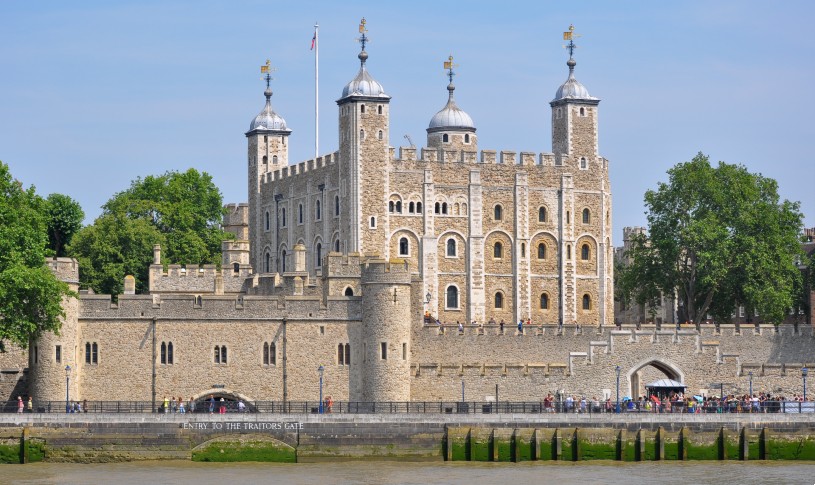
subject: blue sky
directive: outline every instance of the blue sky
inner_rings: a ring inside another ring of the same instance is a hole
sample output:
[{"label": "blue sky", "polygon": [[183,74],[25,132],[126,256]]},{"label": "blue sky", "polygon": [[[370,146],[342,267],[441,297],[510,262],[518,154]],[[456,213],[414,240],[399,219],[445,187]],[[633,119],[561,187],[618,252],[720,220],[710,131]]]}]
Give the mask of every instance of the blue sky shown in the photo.
[{"label": "blue sky", "polygon": [[778,181],[781,197],[800,202],[807,227],[815,226],[813,155],[815,96],[815,35],[811,33],[815,3],[788,1],[654,2],[650,1],[410,2],[143,1],[0,2],[0,158],[25,185],[35,185],[40,194],[64,193],[81,202],[90,223],[113,193],[126,189],[136,177],[193,167],[211,174],[228,202],[246,201],[246,129],[264,104],[259,67],[268,57],[276,67],[273,106],[291,127],[290,163],[314,156],[313,52],[309,50],[315,20],[320,24],[320,153],[337,149],[336,98],[358,70],[357,24],[364,15],[369,29],[369,70],[391,96],[391,145],[407,145],[404,134],[424,146],[428,121],[445,104],[447,83],[441,64],[451,52],[458,64],[456,100],[475,120],[481,149],[551,152],[550,100],[568,73],[561,34],[572,22],[579,33],[576,76],[600,103],[600,153],[611,161],[615,245],[621,244],[622,226],[644,225],[643,193],[666,179],[666,170],[702,151],[715,160],[737,163]]}]

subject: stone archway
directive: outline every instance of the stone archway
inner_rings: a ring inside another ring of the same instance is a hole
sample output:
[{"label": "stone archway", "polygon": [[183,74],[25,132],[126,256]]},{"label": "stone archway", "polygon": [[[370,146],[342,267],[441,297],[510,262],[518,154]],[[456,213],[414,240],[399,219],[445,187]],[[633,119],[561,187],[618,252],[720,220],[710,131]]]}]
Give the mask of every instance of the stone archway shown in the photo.
[{"label": "stone archway", "polygon": [[652,357],[643,360],[632,366],[626,374],[626,380],[628,387],[628,395],[635,399],[644,393],[643,371],[648,368],[652,368],[662,373],[666,377],[677,381],[683,383],[685,382],[685,374],[676,364],[662,357]]},{"label": "stone archway", "polygon": [[[245,412],[255,412],[257,411],[251,398],[238,392],[223,388],[212,388],[198,393],[192,396],[192,400],[196,403],[195,408],[195,412],[204,412],[208,411],[209,401],[211,395],[217,403],[220,403],[222,398],[230,412],[237,410],[237,402],[242,401],[245,405]],[[220,405],[216,403],[216,409]]]}]

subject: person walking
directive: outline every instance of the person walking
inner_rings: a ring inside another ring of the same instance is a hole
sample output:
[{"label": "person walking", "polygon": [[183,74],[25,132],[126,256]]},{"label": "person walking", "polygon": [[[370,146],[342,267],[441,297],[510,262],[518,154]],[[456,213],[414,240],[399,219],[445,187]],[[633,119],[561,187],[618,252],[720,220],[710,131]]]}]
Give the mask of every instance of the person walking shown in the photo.
[{"label": "person walking", "polygon": [[163,401],[163,409],[164,413],[169,413],[170,405],[169,400],[165,394]]},{"label": "person walking", "polygon": [[209,413],[211,416],[214,412],[215,404],[215,400],[213,395],[210,395],[209,400]]},{"label": "person walking", "polygon": [[29,413],[33,413],[33,403],[32,398],[30,395],[27,402],[27,409]]},{"label": "person walking", "polygon": [[24,403],[21,396],[18,396],[18,413],[23,413],[24,407]]}]

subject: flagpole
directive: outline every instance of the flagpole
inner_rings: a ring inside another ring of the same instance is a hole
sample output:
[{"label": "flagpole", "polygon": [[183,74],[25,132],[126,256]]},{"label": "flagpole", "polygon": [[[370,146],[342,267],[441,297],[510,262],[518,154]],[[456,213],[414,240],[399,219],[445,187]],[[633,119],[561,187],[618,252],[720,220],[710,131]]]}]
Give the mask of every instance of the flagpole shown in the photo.
[{"label": "flagpole", "polygon": [[318,32],[319,26],[315,21],[315,32],[314,36],[315,42],[315,161],[319,154],[319,81],[318,83],[319,75],[318,65],[319,53],[319,45]]}]

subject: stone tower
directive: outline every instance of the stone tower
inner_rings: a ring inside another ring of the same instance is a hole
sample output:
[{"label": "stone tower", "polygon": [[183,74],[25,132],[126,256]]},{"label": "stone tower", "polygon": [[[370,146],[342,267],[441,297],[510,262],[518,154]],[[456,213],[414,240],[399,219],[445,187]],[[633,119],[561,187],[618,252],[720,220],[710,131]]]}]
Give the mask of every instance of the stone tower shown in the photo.
[{"label": "stone tower", "polygon": [[362,324],[354,327],[349,331],[352,349],[359,349],[356,357],[351,360],[350,400],[369,402],[392,401],[410,401],[411,297],[411,278],[409,266],[403,259],[387,261],[372,259],[363,264],[361,273],[362,295]]},{"label": "stone tower", "polygon": [[[47,401],[64,401],[66,397],[66,383],[71,401],[82,399],[78,393],[80,376],[85,364],[83,349],[79,339],[78,319],[80,302],[78,298],[65,298],[62,305],[65,313],[59,335],[49,332],[42,335],[35,341],[31,342],[29,355],[30,385],[29,389],[35,404]],[[45,262],[58,279],[67,283],[71,291],[79,292],[78,262],[70,258],[53,258]],[[66,371],[66,366],[70,366],[70,371]]]},{"label": "stone tower", "polygon": [[363,254],[380,254],[386,246],[389,232],[387,205],[389,180],[388,176],[389,142],[389,98],[381,84],[370,75],[366,67],[368,55],[365,49],[367,40],[364,18],[360,28],[362,49],[358,56],[361,64],[358,74],[343,90],[341,98],[337,102],[339,109],[339,136],[340,172],[346,176],[346,187],[341,187],[341,199],[348,205],[348,210],[342,212],[340,224],[342,234],[347,234],[348,240],[346,246],[348,252],[359,252]]},{"label": "stone tower", "polygon": [[285,120],[272,110],[271,101],[272,91],[270,87],[271,76],[268,72],[269,64],[267,60],[265,79],[267,86],[264,92],[266,99],[265,107],[254,119],[250,125],[250,130],[245,134],[248,140],[248,175],[249,185],[248,189],[249,207],[249,240],[253,249],[250,255],[250,264],[258,273],[273,271],[273,269],[263,267],[258,259],[262,246],[260,238],[263,230],[274,230],[277,216],[272,207],[262,207],[260,187],[264,182],[270,173],[288,165],[288,138],[291,133],[286,124]]},{"label": "stone tower", "polygon": [[[559,214],[558,229],[561,255],[559,272],[561,276],[559,310],[559,322],[575,321],[579,312],[587,308],[581,300],[586,293],[580,289],[580,276],[586,276],[584,260],[594,261],[593,257],[585,258],[579,254],[588,237],[597,246],[595,251],[598,283],[597,292],[591,300],[598,304],[600,325],[613,322],[613,262],[611,240],[611,196],[607,161],[598,154],[598,107],[600,100],[590,95],[588,91],[574,76],[576,62],[573,57],[575,45],[572,39],[574,27],[570,26],[569,31],[564,33],[564,38],[569,40],[568,78],[559,88],[550,104],[552,111],[552,147],[556,166],[566,167],[559,179]],[[597,186],[600,203],[589,209],[582,191],[574,191],[576,186]]]},{"label": "stone tower", "polygon": [[427,147],[441,149],[442,153],[453,150],[457,152],[465,151],[478,152],[476,130],[472,118],[464,111],[457,106],[454,97],[455,87],[453,83],[454,70],[453,57],[444,63],[450,81],[447,87],[448,93],[448,101],[444,108],[433,116],[427,129]]}]

